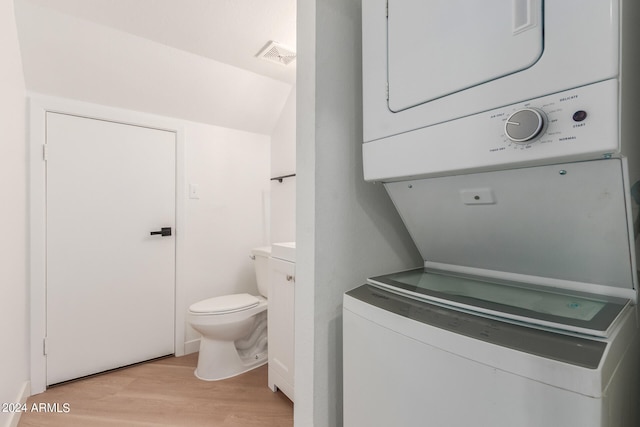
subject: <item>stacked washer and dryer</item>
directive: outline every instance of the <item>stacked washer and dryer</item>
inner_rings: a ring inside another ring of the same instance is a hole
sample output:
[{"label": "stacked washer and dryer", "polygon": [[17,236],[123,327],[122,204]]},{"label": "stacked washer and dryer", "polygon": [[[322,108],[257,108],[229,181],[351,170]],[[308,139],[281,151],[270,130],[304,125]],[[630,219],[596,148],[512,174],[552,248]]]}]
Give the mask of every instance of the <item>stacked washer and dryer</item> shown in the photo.
[{"label": "stacked washer and dryer", "polygon": [[363,39],[364,179],[384,184],[423,258],[423,268],[370,278],[366,284],[344,294],[344,425],[348,427],[372,426],[497,427],[637,427],[639,375],[636,244],[640,171],[640,119],[640,56],[637,42],[640,4],[633,0],[363,0]]}]

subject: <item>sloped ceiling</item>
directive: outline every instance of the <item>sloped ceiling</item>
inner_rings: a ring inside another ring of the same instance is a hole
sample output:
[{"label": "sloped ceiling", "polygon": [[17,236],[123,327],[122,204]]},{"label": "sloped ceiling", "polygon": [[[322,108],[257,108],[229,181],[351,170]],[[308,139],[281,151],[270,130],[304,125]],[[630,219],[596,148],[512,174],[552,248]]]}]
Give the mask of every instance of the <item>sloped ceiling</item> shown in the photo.
[{"label": "sloped ceiling", "polygon": [[271,63],[255,57],[256,53],[271,39],[295,48],[295,0],[14,0],[27,89],[34,92],[157,114],[265,134],[272,132],[295,79],[295,62],[288,66]]}]

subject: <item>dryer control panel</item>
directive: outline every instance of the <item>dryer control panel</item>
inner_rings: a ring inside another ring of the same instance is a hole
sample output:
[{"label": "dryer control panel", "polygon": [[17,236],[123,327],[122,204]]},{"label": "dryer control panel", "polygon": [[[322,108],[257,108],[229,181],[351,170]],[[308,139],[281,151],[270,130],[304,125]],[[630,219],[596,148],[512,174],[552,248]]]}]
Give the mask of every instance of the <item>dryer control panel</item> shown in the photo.
[{"label": "dryer control panel", "polygon": [[[584,88],[579,88],[573,91],[564,92],[521,104],[517,104],[501,109],[494,110],[489,113],[489,119],[501,123],[494,127],[501,132],[499,137],[503,145],[515,149],[528,149],[538,144],[563,143],[578,145],[586,138],[590,139],[593,132],[606,125],[603,121],[607,119],[606,115],[600,114],[603,102]],[[576,151],[582,150],[577,146]]]},{"label": "dryer control panel", "polygon": [[607,158],[620,155],[618,120],[618,94],[617,80],[613,79],[587,86],[565,91],[422,128],[415,131],[365,143],[363,147],[365,179],[383,182],[493,170],[574,161]]}]

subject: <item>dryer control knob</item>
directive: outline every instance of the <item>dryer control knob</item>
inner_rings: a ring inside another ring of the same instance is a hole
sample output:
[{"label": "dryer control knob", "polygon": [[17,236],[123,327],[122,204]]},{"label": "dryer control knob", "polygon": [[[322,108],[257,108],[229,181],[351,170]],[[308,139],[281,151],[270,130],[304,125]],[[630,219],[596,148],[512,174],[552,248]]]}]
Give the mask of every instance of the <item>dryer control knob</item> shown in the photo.
[{"label": "dryer control knob", "polygon": [[518,143],[524,143],[532,140],[540,135],[545,125],[546,117],[544,112],[535,108],[526,108],[517,111],[509,116],[505,124],[505,135],[512,141]]}]

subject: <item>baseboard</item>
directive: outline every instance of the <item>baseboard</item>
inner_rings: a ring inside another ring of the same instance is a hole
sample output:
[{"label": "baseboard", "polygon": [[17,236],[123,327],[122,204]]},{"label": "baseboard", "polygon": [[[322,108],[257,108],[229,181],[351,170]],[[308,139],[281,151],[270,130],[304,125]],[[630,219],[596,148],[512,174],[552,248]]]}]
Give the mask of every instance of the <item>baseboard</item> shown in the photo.
[{"label": "baseboard", "polygon": [[294,385],[287,380],[283,375],[275,370],[271,365],[272,361],[270,361],[268,371],[268,387],[274,392],[278,390],[282,391],[293,403],[294,401]]},{"label": "baseboard", "polygon": [[200,347],[200,339],[194,339],[196,340],[186,341],[184,345],[185,355],[193,353],[198,352]]},{"label": "baseboard", "polygon": [[[15,402],[19,402],[21,405],[26,404],[27,400],[31,393],[30,381],[26,381],[23,386]],[[21,411],[17,411],[15,412],[11,412],[9,418],[8,422],[7,427],[17,427],[21,416]]]}]

